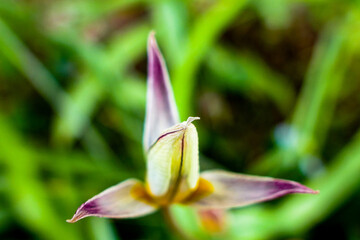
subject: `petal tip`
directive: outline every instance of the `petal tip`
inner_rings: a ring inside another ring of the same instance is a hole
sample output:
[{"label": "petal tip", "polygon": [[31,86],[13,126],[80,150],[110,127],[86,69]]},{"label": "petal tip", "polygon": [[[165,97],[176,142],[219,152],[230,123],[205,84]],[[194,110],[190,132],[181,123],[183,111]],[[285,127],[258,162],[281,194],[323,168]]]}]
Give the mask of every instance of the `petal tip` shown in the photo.
[{"label": "petal tip", "polygon": [[314,190],[306,186],[294,181],[292,181],[281,179],[273,179],[276,186],[278,190],[282,190],[280,191],[286,194],[283,195],[294,193],[313,194],[318,194],[319,192],[318,190]]},{"label": "petal tip", "polygon": [[74,215],[71,219],[67,219],[66,222],[70,223],[74,223],[78,221],[87,216],[82,210],[81,208],[84,206],[81,206]]},{"label": "petal tip", "polygon": [[73,216],[73,218],[69,219],[66,220],[67,223],[74,223],[78,221],[79,219],[76,218],[76,216]]},{"label": "petal tip", "polygon": [[312,194],[317,194],[321,191],[317,190],[315,190],[308,188],[301,190],[297,192],[293,192],[296,193]]},{"label": "petal tip", "polygon": [[150,32],[148,38],[148,46],[153,48],[157,48],[155,49],[159,48],[157,46],[157,42],[155,36],[156,32],[153,30],[151,31]]},{"label": "petal tip", "polygon": [[192,116],[188,117],[187,122],[187,124],[189,124],[196,120],[200,120],[200,117],[190,117]]},{"label": "petal tip", "polygon": [[92,202],[89,203],[89,201],[83,204],[78,208],[76,212],[71,219],[67,219],[66,222],[70,223],[74,223],[88,216],[91,216],[91,213],[86,210],[86,209],[90,207],[88,205],[94,206],[94,203]]},{"label": "petal tip", "polygon": [[149,34],[149,39],[154,39],[155,34],[156,34],[155,30],[151,30]]},{"label": "petal tip", "polygon": [[295,182],[293,183],[297,185],[297,189],[294,189],[294,193],[298,193],[311,194],[317,194],[321,192],[318,190],[314,190],[308,187],[297,182]]}]

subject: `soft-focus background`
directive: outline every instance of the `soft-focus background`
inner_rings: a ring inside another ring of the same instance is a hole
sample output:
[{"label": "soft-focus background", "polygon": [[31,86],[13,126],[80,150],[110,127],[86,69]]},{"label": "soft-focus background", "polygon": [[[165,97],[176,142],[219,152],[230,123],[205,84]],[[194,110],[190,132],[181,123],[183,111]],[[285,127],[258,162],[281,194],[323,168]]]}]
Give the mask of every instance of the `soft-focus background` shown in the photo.
[{"label": "soft-focus background", "polygon": [[0,0],[0,239],[53,239],[57,240],[104,239],[177,239],[160,212],[138,219],[118,220],[87,218],[75,224],[66,223],[81,203],[108,187],[130,177],[144,178],[145,164],[141,145],[146,89],[146,41],[149,31],[154,29],[161,49],[166,59],[182,120],[190,115],[202,117],[196,124],[199,132],[202,170],[218,168],[239,172],[285,178],[298,181],[322,192],[318,195],[294,195],[270,202],[229,211],[225,218],[226,223],[221,232],[209,232],[199,221],[198,215],[190,209],[182,207],[171,209],[179,228],[194,239],[360,239],[360,44],[360,1],[352,0],[222,0],[165,1],[127,0],[70,0],[66,1],[28,0]]}]

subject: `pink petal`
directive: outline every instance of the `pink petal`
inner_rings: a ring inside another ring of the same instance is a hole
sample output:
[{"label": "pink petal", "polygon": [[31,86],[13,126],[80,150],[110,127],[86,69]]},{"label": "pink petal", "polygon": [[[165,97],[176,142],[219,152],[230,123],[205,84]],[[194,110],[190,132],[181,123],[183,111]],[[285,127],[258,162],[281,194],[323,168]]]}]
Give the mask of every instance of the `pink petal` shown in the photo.
[{"label": "pink petal", "polygon": [[162,55],[159,49],[153,32],[151,32],[148,39],[148,66],[147,99],[146,114],[144,135],[143,142],[145,150],[146,152],[164,130],[180,122],[179,116],[169,78],[166,66]]},{"label": "pink petal", "polygon": [[133,179],[129,179],[114,186],[109,188],[97,195],[92,198],[80,206],[74,215],[71,220],[67,220],[67,222],[73,223],[83,218],[90,216],[104,217],[113,218],[132,218],[146,215],[151,213],[155,211],[156,209],[150,202],[148,199],[141,182],[137,180]]},{"label": "pink petal", "polygon": [[198,215],[200,219],[200,222],[207,232],[213,233],[220,232],[224,231],[226,226],[226,210],[222,209],[199,209],[198,211]]},{"label": "pink petal", "polygon": [[217,208],[221,209],[237,207],[248,205],[273,199],[289,194],[296,193],[300,193],[317,194],[318,192],[298,183],[297,182],[267,177],[262,177],[239,174],[218,170],[202,172],[201,176],[202,180],[201,181],[203,185],[205,182],[208,186],[204,187],[200,187],[202,193],[195,193],[192,202],[190,197],[188,204],[201,208]]}]

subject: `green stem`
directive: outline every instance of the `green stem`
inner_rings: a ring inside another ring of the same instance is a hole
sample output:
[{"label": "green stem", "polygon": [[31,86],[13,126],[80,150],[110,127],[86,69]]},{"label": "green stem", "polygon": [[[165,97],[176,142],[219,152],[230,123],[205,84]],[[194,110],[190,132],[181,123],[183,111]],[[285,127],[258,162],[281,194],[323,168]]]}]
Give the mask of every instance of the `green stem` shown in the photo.
[{"label": "green stem", "polygon": [[166,206],[162,208],[162,212],[164,217],[164,219],[170,228],[173,233],[180,239],[189,240],[196,240],[194,239],[188,235],[183,231],[182,230],[175,221],[175,219],[174,219],[169,206]]}]

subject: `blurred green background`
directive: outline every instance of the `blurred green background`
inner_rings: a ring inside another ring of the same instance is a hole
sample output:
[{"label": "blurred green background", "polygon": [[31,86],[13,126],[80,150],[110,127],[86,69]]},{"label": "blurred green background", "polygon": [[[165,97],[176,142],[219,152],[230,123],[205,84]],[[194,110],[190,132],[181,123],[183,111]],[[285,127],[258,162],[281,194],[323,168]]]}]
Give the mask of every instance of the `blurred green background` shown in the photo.
[{"label": "blurred green background", "polygon": [[190,115],[202,117],[196,124],[199,132],[201,169],[221,168],[239,172],[285,178],[298,181],[322,192],[318,196],[295,195],[265,203],[229,211],[226,217],[227,225],[222,232],[210,233],[200,224],[196,213],[189,208],[175,207],[172,211],[175,221],[184,232],[193,239],[360,239],[360,123],[360,0],[336,0],[196,0],[190,1],[98,0],[0,0],[0,239],[59,239],[178,239],[170,229],[160,212],[139,219],[115,220],[88,218],[74,224],[66,223],[80,204],[106,188],[130,177],[144,178],[145,165],[141,143],[144,114],[146,85],[146,40],[150,30],[155,30],[160,47],[166,59],[182,121]]}]

